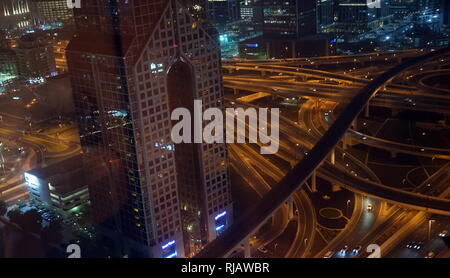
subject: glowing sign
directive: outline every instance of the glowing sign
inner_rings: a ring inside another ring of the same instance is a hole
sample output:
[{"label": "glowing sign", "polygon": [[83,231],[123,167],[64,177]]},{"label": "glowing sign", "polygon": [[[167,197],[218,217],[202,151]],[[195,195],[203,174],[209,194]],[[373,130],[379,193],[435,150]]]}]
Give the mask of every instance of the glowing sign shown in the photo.
[{"label": "glowing sign", "polygon": [[215,217],[215,220],[217,220],[226,215],[228,213],[225,211],[219,214]]},{"label": "glowing sign", "polygon": [[167,244],[162,246],[162,249],[165,249],[175,244],[176,243],[174,239],[173,241],[168,242]]},{"label": "glowing sign", "polygon": [[173,258],[177,256],[177,252],[175,252],[169,255],[164,257],[165,258]]}]

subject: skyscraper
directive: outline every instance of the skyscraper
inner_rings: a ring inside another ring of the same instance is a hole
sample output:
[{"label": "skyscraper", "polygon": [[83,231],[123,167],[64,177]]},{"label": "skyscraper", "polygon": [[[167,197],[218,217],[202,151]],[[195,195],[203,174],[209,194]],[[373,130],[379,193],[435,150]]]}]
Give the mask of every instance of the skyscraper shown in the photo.
[{"label": "skyscraper", "polygon": [[97,181],[90,184],[90,195],[96,222],[104,235],[131,256],[166,257],[181,257],[193,253],[224,230],[232,222],[232,208],[226,149],[225,144],[186,144],[174,145],[171,140],[171,111],[179,106],[192,110],[193,99],[202,100],[204,107],[222,107],[223,90],[222,85],[220,50],[216,42],[201,25],[203,7],[199,1],[153,0],[127,0],[123,1],[85,0],[81,9],[75,9],[75,17],[78,33],[69,45],[67,56],[78,119],[81,142],[92,179]]},{"label": "skyscraper", "polygon": [[15,29],[19,29],[28,28],[30,25],[30,13],[29,6],[27,0],[2,0],[0,3],[0,29],[4,29],[10,31]]},{"label": "skyscraper", "polygon": [[383,24],[383,21],[388,14],[389,8],[387,1],[381,1],[381,7],[379,8],[371,7],[366,0],[323,0],[317,2],[318,22],[318,31],[321,33],[332,33],[340,35],[353,35],[363,33]]},{"label": "skyscraper", "polygon": [[55,59],[52,46],[42,34],[35,33],[22,36],[18,42],[18,46],[13,50],[16,52],[18,64],[18,73],[23,78],[38,78],[51,76],[56,72]]},{"label": "skyscraper", "polygon": [[290,37],[297,38],[314,35],[316,34],[316,0],[262,0],[263,16],[263,31],[264,35],[274,37]]},{"label": "skyscraper", "polygon": [[263,0],[263,31],[264,35],[275,36],[296,36],[298,29],[298,12],[299,14],[298,0]]},{"label": "skyscraper", "polygon": [[32,11],[33,17],[36,23],[47,24],[57,22],[63,22],[69,20],[73,17],[73,10],[68,8],[67,0],[30,0],[29,3],[31,11]]},{"label": "skyscraper", "polygon": [[222,28],[226,24],[240,19],[240,6],[238,0],[208,0],[207,5],[208,19],[213,22],[218,26]]}]

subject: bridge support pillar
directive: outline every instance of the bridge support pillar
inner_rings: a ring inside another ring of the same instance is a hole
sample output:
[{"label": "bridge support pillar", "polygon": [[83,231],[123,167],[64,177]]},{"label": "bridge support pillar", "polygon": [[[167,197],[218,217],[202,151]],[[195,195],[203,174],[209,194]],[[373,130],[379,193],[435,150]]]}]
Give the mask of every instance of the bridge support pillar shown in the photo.
[{"label": "bridge support pillar", "polygon": [[336,153],[334,148],[331,152],[330,156],[330,160],[333,165],[335,165],[336,161]]},{"label": "bridge support pillar", "polygon": [[393,158],[397,158],[397,152],[391,152],[391,157]]},{"label": "bridge support pillar", "polygon": [[244,248],[244,257],[247,258],[251,258],[251,252],[249,240],[248,238],[246,239],[242,242],[242,244]]},{"label": "bridge support pillar", "polygon": [[368,103],[365,108],[365,117],[368,118],[370,117],[370,106]]},{"label": "bridge support pillar", "polygon": [[288,210],[288,214],[289,220],[293,219],[295,214],[294,213],[294,203],[293,198],[290,198],[287,202]]},{"label": "bridge support pillar", "polygon": [[347,150],[349,146],[350,146],[350,147],[355,145],[359,143],[358,142],[353,140],[351,136],[347,134],[345,134],[342,139],[342,145],[344,150]]},{"label": "bridge support pillar", "polygon": [[354,119],[352,123],[352,130],[353,128],[356,132],[358,128],[357,119]]},{"label": "bridge support pillar", "polygon": [[264,77],[265,77],[267,73],[265,71],[261,71],[261,76]]},{"label": "bridge support pillar", "polygon": [[313,193],[317,192],[317,175],[316,170],[314,170],[311,176],[311,190]]},{"label": "bridge support pillar", "polygon": [[233,94],[236,95],[239,93],[239,89],[235,88],[233,90]]}]

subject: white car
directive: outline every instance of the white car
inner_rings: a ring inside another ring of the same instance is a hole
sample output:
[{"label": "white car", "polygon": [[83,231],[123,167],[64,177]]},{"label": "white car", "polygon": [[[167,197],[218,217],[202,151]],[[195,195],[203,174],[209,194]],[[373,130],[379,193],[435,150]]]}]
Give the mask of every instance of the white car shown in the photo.
[{"label": "white car", "polygon": [[344,255],[346,254],[349,248],[348,245],[345,245],[340,251],[341,254]]},{"label": "white car", "polygon": [[268,252],[268,251],[265,247],[261,247],[257,249],[258,251],[264,254],[267,254]]},{"label": "white car", "polygon": [[356,246],[352,251],[352,253],[356,255],[359,254],[360,250],[361,252],[362,246],[360,245]]},{"label": "white car", "polygon": [[439,233],[439,237],[447,237],[449,235],[449,231],[447,230],[443,230],[443,231]]}]

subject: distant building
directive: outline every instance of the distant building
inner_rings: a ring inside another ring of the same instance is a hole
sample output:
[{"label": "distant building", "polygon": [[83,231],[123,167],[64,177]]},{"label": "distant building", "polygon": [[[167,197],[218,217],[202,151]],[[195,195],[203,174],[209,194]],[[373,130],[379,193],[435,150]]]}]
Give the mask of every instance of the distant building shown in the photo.
[{"label": "distant building", "polygon": [[55,65],[58,72],[67,72],[68,68],[66,54],[66,49],[70,41],[71,40],[56,40],[52,42],[54,57],[55,55]]},{"label": "distant building", "polygon": [[262,23],[263,13],[262,5],[262,1],[260,0],[242,0],[240,4],[240,15],[241,19],[250,22],[259,24]]},{"label": "distant building", "polygon": [[29,0],[29,3],[33,18],[36,24],[45,24],[57,22],[64,22],[69,20],[73,18],[73,9],[69,9],[67,5],[67,0]]},{"label": "distant building", "polygon": [[300,39],[278,38],[267,38],[263,36],[243,41],[239,45],[239,53],[241,58],[252,59],[270,59],[272,58],[281,59],[305,57],[324,56],[335,55],[335,45],[328,35],[315,35],[313,36],[305,37]]},{"label": "distant building", "polygon": [[16,54],[13,50],[2,48],[0,48],[0,74],[15,76],[17,76],[18,72],[17,71],[17,59]]},{"label": "distant building", "polygon": [[7,39],[7,35],[5,31],[1,30],[0,31],[0,49],[10,48],[9,47],[9,43]]},{"label": "distant building", "polygon": [[238,0],[209,0],[207,3],[207,16],[208,20],[212,22],[217,26],[223,26],[226,24],[240,19],[240,15],[239,2]]},{"label": "distant building", "polygon": [[46,205],[58,212],[63,216],[68,216],[71,212],[75,212],[80,208],[89,203],[89,195],[88,188],[83,171],[81,156],[76,156],[71,158],[46,167],[33,169],[25,172],[25,178],[29,192],[30,199],[35,202]]},{"label": "distant building", "polygon": [[348,35],[355,35],[364,33],[383,25],[383,23],[389,16],[389,5],[387,1],[381,1],[381,7],[379,8],[369,7],[367,0],[323,0],[317,2],[317,15],[318,33],[330,33],[343,36]]},{"label": "distant building", "polygon": [[401,19],[417,10],[417,1],[415,0],[390,0],[389,3],[389,13],[394,16],[395,19]]},{"label": "distant building", "polygon": [[27,0],[2,0],[0,3],[0,29],[7,30],[21,29],[28,28],[31,24],[31,16],[29,6]]},{"label": "distant building", "polygon": [[316,0],[243,0],[240,5],[240,15],[241,19],[252,23],[252,25],[262,25],[262,31],[265,37],[275,38],[278,37],[282,37],[299,38],[316,34]]},{"label": "distant building", "polygon": [[52,45],[48,43],[47,39],[37,34],[27,34],[18,41],[18,45],[15,49],[18,61],[18,72],[21,78],[29,79],[30,78],[38,78],[50,76],[56,72],[55,60]]},{"label": "distant building", "polygon": [[442,0],[441,7],[441,16],[442,26],[445,28],[449,28],[450,26],[450,1],[448,1]]},{"label": "distant building", "polygon": [[266,36],[297,36],[298,32],[298,18],[299,8],[298,4],[299,0],[264,0],[262,4],[263,6],[263,34]]}]

